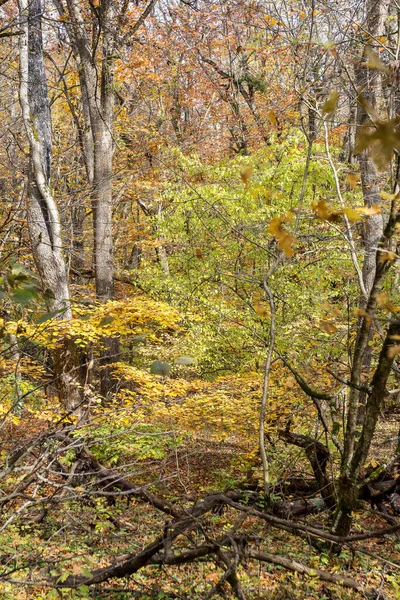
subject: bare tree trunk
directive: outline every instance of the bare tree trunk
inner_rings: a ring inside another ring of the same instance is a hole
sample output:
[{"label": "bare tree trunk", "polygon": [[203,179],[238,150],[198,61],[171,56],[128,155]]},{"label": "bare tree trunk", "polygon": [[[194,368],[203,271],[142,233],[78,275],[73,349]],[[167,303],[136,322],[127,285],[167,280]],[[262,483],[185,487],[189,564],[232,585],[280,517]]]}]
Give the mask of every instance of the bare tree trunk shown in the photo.
[{"label": "bare tree trunk", "polygon": [[[114,3],[110,0],[102,0],[98,9],[98,34],[102,36],[101,57],[100,67],[96,62],[96,53],[97,43],[93,48],[87,32],[79,0],[67,0],[68,18],[69,22],[66,26],[78,66],[83,112],[85,124],[83,140],[88,178],[92,186],[92,203],[94,242],[94,263],[96,287],[96,296],[105,303],[114,296],[114,275],[112,225],[112,174],[113,138],[115,34],[114,29]],[[101,393],[106,397],[114,388],[110,366],[119,356],[119,340],[105,338],[102,342],[100,381],[101,379]],[[56,4],[61,16],[67,15],[62,0],[56,0]]]},{"label": "bare tree trunk", "polygon": [[[367,102],[379,111],[382,98],[382,78],[379,70],[372,71],[364,65],[368,62],[365,47],[362,55],[366,63],[359,61],[355,70],[356,84],[364,102],[359,102],[357,112],[357,127],[358,133],[368,121],[369,117],[365,108],[365,102]],[[368,297],[375,277],[377,245],[382,236],[384,227],[382,214],[368,215],[365,222],[364,243],[365,247],[363,269],[363,280]],[[360,168],[360,174],[365,207],[370,207],[375,204],[381,205],[379,178],[377,169],[368,150],[364,150],[357,157]],[[373,39],[377,39],[384,34],[384,26],[388,13],[390,0],[366,0],[366,27]],[[359,404],[357,420],[358,424],[362,424],[365,414],[366,395],[362,391],[359,396]],[[372,356],[371,347],[367,346],[363,361],[363,373],[368,374],[370,369]],[[366,307],[366,298],[361,298],[361,309]],[[372,327],[369,334],[371,340],[373,335]]]},{"label": "bare tree trunk", "polygon": [[[46,76],[43,55],[41,20],[42,9],[41,0],[19,0],[20,17],[22,24],[22,34],[20,40],[20,69],[21,73],[20,92],[20,102],[23,119],[30,146],[30,162],[27,207],[27,217],[33,255],[41,280],[44,291],[48,290],[46,297],[49,309],[57,312],[57,318],[67,319],[72,318],[67,270],[63,254],[60,220],[58,209],[49,187],[52,149],[51,120]],[[62,347],[55,351],[54,359],[56,384],[62,404],[68,410],[75,410],[81,403],[82,397],[78,374],[77,350],[72,340],[64,340]]]},{"label": "bare tree trunk", "polygon": [[[351,376],[351,388],[349,408],[344,443],[344,449],[338,498],[338,503],[333,530],[337,535],[347,535],[350,529],[352,521],[352,513],[356,509],[358,496],[358,480],[361,468],[365,462],[375,430],[385,392],[387,382],[394,359],[396,342],[400,333],[400,321],[393,321],[389,327],[369,389],[364,418],[360,436],[358,435],[356,421],[359,390],[354,386],[359,386],[363,360],[368,343],[372,324],[370,318],[363,318],[356,339]],[[377,296],[380,291],[385,276],[390,266],[390,262],[379,261],[379,254],[376,259],[374,279],[366,308],[366,312],[373,318],[376,310]],[[397,225],[400,221],[400,212],[396,216],[392,213],[379,244],[383,252],[393,249],[392,238]]]},{"label": "bare tree trunk", "polygon": [[[62,0],[54,0],[61,17],[66,17],[65,24],[79,69],[79,75],[85,127],[84,145],[89,182],[93,181],[92,192],[92,201],[94,240],[94,262],[97,297],[105,303],[114,297],[114,279],[112,209],[113,130],[114,110],[114,79],[115,45],[117,21],[115,13],[116,3],[112,0],[101,0],[97,8],[92,7],[96,16],[94,24],[98,37],[95,43],[91,43],[79,0],[66,0],[66,9]],[[104,338],[101,360],[101,393],[106,396],[115,389],[110,366],[119,356],[119,339]],[[150,2],[141,16],[131,30],[131,36],[140,27],[149,13],[154,3]],[[99,61],[96,53],[101,39],[101,52]],[[124,11],[129,4],[125,3]]]}]

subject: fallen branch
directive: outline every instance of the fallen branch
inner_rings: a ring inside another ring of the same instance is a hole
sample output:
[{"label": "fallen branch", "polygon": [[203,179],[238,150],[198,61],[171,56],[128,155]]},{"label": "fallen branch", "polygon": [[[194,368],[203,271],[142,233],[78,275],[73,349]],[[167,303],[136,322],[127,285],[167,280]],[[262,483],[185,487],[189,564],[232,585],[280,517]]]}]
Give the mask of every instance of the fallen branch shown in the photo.
[{"label": "fallen branch", "polygon": [[373,588],[366,588],[361,584],[352,578],[349,577],[331,573],[317,569],[311,568],[299,562],[280,556],[269,554],[271,553],[259,552],[250,550],[246,553],[249,557],[262,562],[266,562],[280,566],[291,571],[307,575],[328,582],[346,587],[362,593],[369,598],[378,598],[379,592]]}]

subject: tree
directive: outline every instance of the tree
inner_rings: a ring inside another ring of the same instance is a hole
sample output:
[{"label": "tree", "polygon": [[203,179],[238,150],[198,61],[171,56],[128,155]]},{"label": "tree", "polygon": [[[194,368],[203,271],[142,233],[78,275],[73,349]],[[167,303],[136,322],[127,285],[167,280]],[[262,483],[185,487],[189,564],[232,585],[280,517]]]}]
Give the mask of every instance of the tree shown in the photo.
[{"label": "tree", "polygon": [[[42,9],[40,0],[21,0],[19,4],[21,22],[23,27],[20,45],[20,104],[30,149],[30,159],[28,181],[27,216],[33,256],[40,276],[49,308],[60,319],[70,319],[72,315],[67,270],[63,253],[63,245],[59,212],[50,187],[52,146],[51,131],[51,121],[46,74],[44,65],[41,20]],[[69,410],[75,410],[82,402],[81,386],[78,375],[78,353],[72,340],[64,340],[62,345],[54,354],[54,370],[55,380],[64,406]]]}]

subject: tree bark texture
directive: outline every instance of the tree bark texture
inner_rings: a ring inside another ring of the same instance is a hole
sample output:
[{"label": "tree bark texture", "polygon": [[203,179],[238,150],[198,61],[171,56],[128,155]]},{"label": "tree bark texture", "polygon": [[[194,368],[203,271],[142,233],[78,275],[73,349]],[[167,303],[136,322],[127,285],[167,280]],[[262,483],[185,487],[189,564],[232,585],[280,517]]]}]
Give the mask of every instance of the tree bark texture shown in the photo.
[{"label": "tree bark texture", "polygon": [[[72,317],[67,270],[63,254],[63,248],[59,212],[49,186],[51,170],[52,140],[51,131],[51,118],[44,60],[41,22],[42,8],[41,0],[19,0],[20,17],[22,24],[22,32],[20,40],[20,102],[24,124],[29,141],[30,151],[29,181],[27,199],[27,217],[33,255],[41,280],[44,291],[50,291],[45,296],[50,310],[57,311],[56,317],[60,319],[68,319]],[[55,352],[55,383],[63,406],[68,410],[75,410],[81,403],[82,397],[77,368],[77,353],[73,340],[64,339]]]}]

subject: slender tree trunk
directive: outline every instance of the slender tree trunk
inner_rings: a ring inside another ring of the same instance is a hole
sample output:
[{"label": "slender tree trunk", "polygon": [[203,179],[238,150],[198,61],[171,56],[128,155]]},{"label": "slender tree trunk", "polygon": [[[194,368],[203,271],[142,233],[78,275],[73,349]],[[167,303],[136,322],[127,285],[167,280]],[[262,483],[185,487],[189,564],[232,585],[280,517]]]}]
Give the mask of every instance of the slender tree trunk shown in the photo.
[{"label": "slender tree trunk", "polygon": [[[359,61],[355,70],[356,84],[364,102],[358,102],[357,115],[357,131],[359,132],[369,119],[365,106],[366,101],[380,113],[382,98],[382,77],[379,70],[372,71],[364,65],[368,62],[365,47],[363,53],[363,61]],[[384,227],[382,214],[368,215],[365,222],[364,241],[365,247],[363,269],[363,280],[368,297],[375,277],[377,245],[382,236]],[[364,150],[357,157],[360,169],[360,174],[364,201],[364,205],[368,207],[381,204],[379,176],[375,165],[368,150]],[[374,39],[379,39],[384,33],[384,27],[388,12],[390,0],[366,0],[366,28]],[[359,404],[357,420],[358,425],[362,424],[365,414],[366,393],[360,392],[358,400]],[[369,344],[364,355],[362,368],[363,374],[368,375],[370,370],[372,354]],[[361,308],[365,308],[367,299],[361,298]],[[370,333],[370,341],[375,333],[372,327]]]},{"label": "slender tree trunk", "polygon": [[[72,316],[71,311],[67,269],[63,254],[63,248],[59,212],[49,187],[52,149],[51,120],[46,76],[43,55],[41,20],[42,9],[41,0],[19,0],[20,17],[22,24],[22,32],[20,40],[20,102],[24,124],[29,141],[30,153],[29,183],[27,197],[27,217],[33,255],[41,280],[44,291],[50,291],[46,294],[49,310],[57,311],[57,318],[68,319]],[[74,410],[83,402],[79,377],[79,364],[77,350],[72,340],[65,339],[62,344],[54,353],[55,383],[62,403],[67,410]]]},{"label": "slender tree trunk", "polygon": [[[355,386],[359,386],[363,360],[370,336],[370,332],[372,324],[371,319],[375,314],[377,302],[377,296],[380,291],[385,276],[390,266],[390,262],[379,261],[379,254],[376,258],[375,275],[365,312],[372,317],[363,318],[356,339],[351,377],[350,401],[344,443],[344,449],[338,498],[338,507],[336,513],[333,530],[337,535],[347,535],[350,529],[352,521],[352,513],[357,508],[358,490],[358,481],[361,469],[367,457],[378,419],[384,396],[387,382],[396,353],[394,347],[400,333],[400,321],[393,321],[388,330],[370,386],[365,411],[365,415],[360,433],[357,432],[357,424],[356,420],[358,403],[358,391]],[[391,215],[379,244],[383,251],[393,250],[392,239],[394,232],[400,221],[400,213]]]}]

